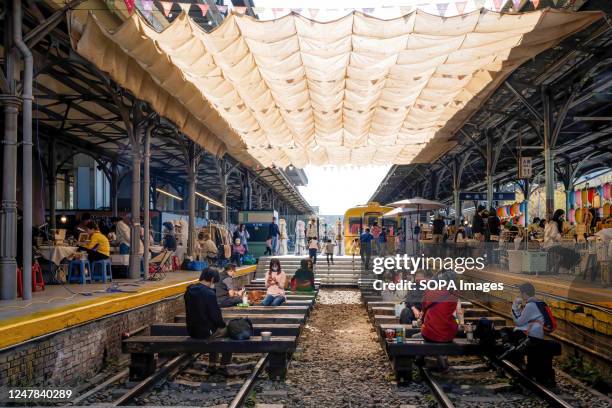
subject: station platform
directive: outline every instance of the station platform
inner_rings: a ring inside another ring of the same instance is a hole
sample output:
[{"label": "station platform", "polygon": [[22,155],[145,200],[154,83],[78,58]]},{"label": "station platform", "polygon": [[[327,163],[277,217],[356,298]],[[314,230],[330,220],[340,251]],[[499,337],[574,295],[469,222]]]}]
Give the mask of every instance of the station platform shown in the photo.
[{"label": "station platform", "polygon": [[[20,300],[0,301],[0,350],[25,341],[70,327],[86,323],[99,318],[156,302],[166,298],[182,294],[187,286],[198,281],[199,271],[176,271],[166,273],[166,278],[159,281],[152,281],[125,279],[117,279],[107,283],[48,285],[44,291],[33,292],[31,301]],[[256,271],[256,264],[239,268],[237,275],[243,276]]]},{"label": "station platform", "polygon": [[493,282],[501,282],[507,285],[517,286],[526,282],[533,284],[537,292],[562,298],[570,301],[612,309],[612,288],[605,288],[601,284],[592,282],[585,281],[573,275],[533,275],[518,273],[514,273],[500,269],[494,266],[489,266],[482,271],[478,270],[467,271],[464,275],[484,281]]}]

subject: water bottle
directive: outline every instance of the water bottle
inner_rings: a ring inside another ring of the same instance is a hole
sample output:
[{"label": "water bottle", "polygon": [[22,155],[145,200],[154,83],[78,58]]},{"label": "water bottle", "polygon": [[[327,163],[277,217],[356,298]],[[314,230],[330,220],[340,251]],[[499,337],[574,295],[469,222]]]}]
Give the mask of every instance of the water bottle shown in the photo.
[{"label": "water bottle", "polygon": [[249,304],[248,301],[247,291],[246,290],[243,292],[242,303],[243,305],[247,305]]}]

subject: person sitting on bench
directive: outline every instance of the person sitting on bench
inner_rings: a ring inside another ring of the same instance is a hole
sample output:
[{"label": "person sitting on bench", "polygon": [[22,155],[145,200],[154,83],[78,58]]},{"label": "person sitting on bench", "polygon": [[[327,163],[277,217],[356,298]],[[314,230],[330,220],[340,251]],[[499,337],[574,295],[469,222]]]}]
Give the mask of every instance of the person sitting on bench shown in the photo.
[{"label": "person sitting on bench", "polygon": [[286,275],[284,271],[282,271],[280,262],[277,257],[270,260],[270,269],[266,272],[265,279],[265,284],[267,289],[265,297],[261,304],[264,306],[279,306],[283,304],[285,300],[285,295]]},{"label": "person sitting on bench", "polygon": [[241,239],[240,238],[236,238],[233,245],[232,246],[232,250],[231,261],[235,263],[236,265],[241,266],[242,262],[242,257],[245,255],[246,251],[246,247],[241,243]]},{"label": "person sitting on bench", "polygon": [[423,271],[417,271],[414,275],[414,281],[416,285],[415,289],[409,290],[407,295],[403,302],[405,306],[400,313],[400,324],[411,324],[415,321],[418,321],[421,316],[423,308],[422,301],[423,303],[424,292],[420,287],[420,282],[425,280],[425,275]]},{"label": "person sitting on bench", "polygon": [[527,373],[543,384],[555,384],[555,375],[552,367],[553,347],[549,347],[548,342],[544,340],[544,336],[546,325],[546,304],[535,297],[535,287],[530,283],[524,283],[519,286],[520,296],[512,303],[512,316],[516,326],[509,334],[506,330],[503,334],[505,340],[511,344],[513,352],[509,358],[522,367],[524,360],[524,355],[519,352],[526,348],[527,360]]},{"label": "person sitting on bench", "polygon": [[310,259],[302,259],[300,262],[300,267],[295,273],[292,279],[292,284],[291,286],[292,290],[310,292],[315,290],[314,275],[309,265]]},{"label": "person sitting on bench", "polygon": [[[428,342],[437,343],[452,343],[458,330],[458,325],[456,319],[456,313],[459,317],[461,323],[462,317],[459,300],[457,294],[454,290],[440,289],[436,290],[426,290],[423,298],[421,319],[422,325],[420,336]],[[435,278],[440,282],[447,282],[455,279],[456,275],[453,271],[440,272]],[[448,361],[446,356],[439,355],[437,358],[439,371],[446,373],[449,369]]]},{"label": "person sitting on bench", "polygon": [[[186,325],[189,336],[199,339],[214,339],[228,337],[227,328],[222,316],[221,310],[217,302],[217,297],[213,287],[220,279],[219,273],[210,267],[202,271],[199,279],[199,283],[193,284],[188,286],[184,295],[186,318]],[[221,368],[222,373],[227,374],[226,366],[231,362],[232,353],[222,353]],[[217,353],[209,353],[209,372],[216,372]]]},{"label": "person sitting on bench", "polygon": [[240,290],[236,290],[234,286],[234,277],[236,270],[236,266],[233,264],[227,264],[220,276],[220,280],[214,285],[218,303],[221,308],[232,307],[242,303],[242,296],[244,292],[244,289]]},{"label": "person sitting on bench", "polygon": [[95,261],[107,259],[110,257],[110,244],[108,238],[101,233],[96,222],[91,221],[85,225],[85,229],[89,236],[89,242],[83,246],[78,246],[79,249],[87,252],[87,256],[90,263]]}]

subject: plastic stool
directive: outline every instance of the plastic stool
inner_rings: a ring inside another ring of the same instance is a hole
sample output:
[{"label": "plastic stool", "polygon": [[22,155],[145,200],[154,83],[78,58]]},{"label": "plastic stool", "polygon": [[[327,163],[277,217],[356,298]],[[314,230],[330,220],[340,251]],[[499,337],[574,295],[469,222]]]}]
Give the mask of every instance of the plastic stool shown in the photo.
[{"label": "plastic stool", "polygon": [[[87,282],[91,283],[91,269],[90,264],[88,260],[72,260],[69,265],[68,283],[72,283],[75,281],[82,284]],[[88,272],[86,275],[86,271]]]},{"label": "plastic stool", "polygon": [[33,292],[37,291],[40,286],[40,290],[45,290],[45,285],[40,264],[36,261],[32,264],[32,290]]},{"label": "plastic stool", "polygon": [[98,260],[93,262],[91,272],[91,278],[93,282],[100,280],[105,283],[108,281],[112,281],[112,274],[111,263],[109,259]]}]

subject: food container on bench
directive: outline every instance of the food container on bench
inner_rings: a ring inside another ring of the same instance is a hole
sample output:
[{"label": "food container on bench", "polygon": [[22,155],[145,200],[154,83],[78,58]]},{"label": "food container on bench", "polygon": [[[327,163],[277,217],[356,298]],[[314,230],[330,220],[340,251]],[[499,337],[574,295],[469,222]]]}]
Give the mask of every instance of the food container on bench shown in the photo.
[{"label": "food container on bench", "polygon": [[395,338],[396,334],[394,329],[389,328],[385,330],[385,338],[389,341],[393,341]]},{"label": "food container on bench", "polygon": [[270,341],[271,339],[272,333],[269,331],[262,331],[261,334],[262,341]]}]

